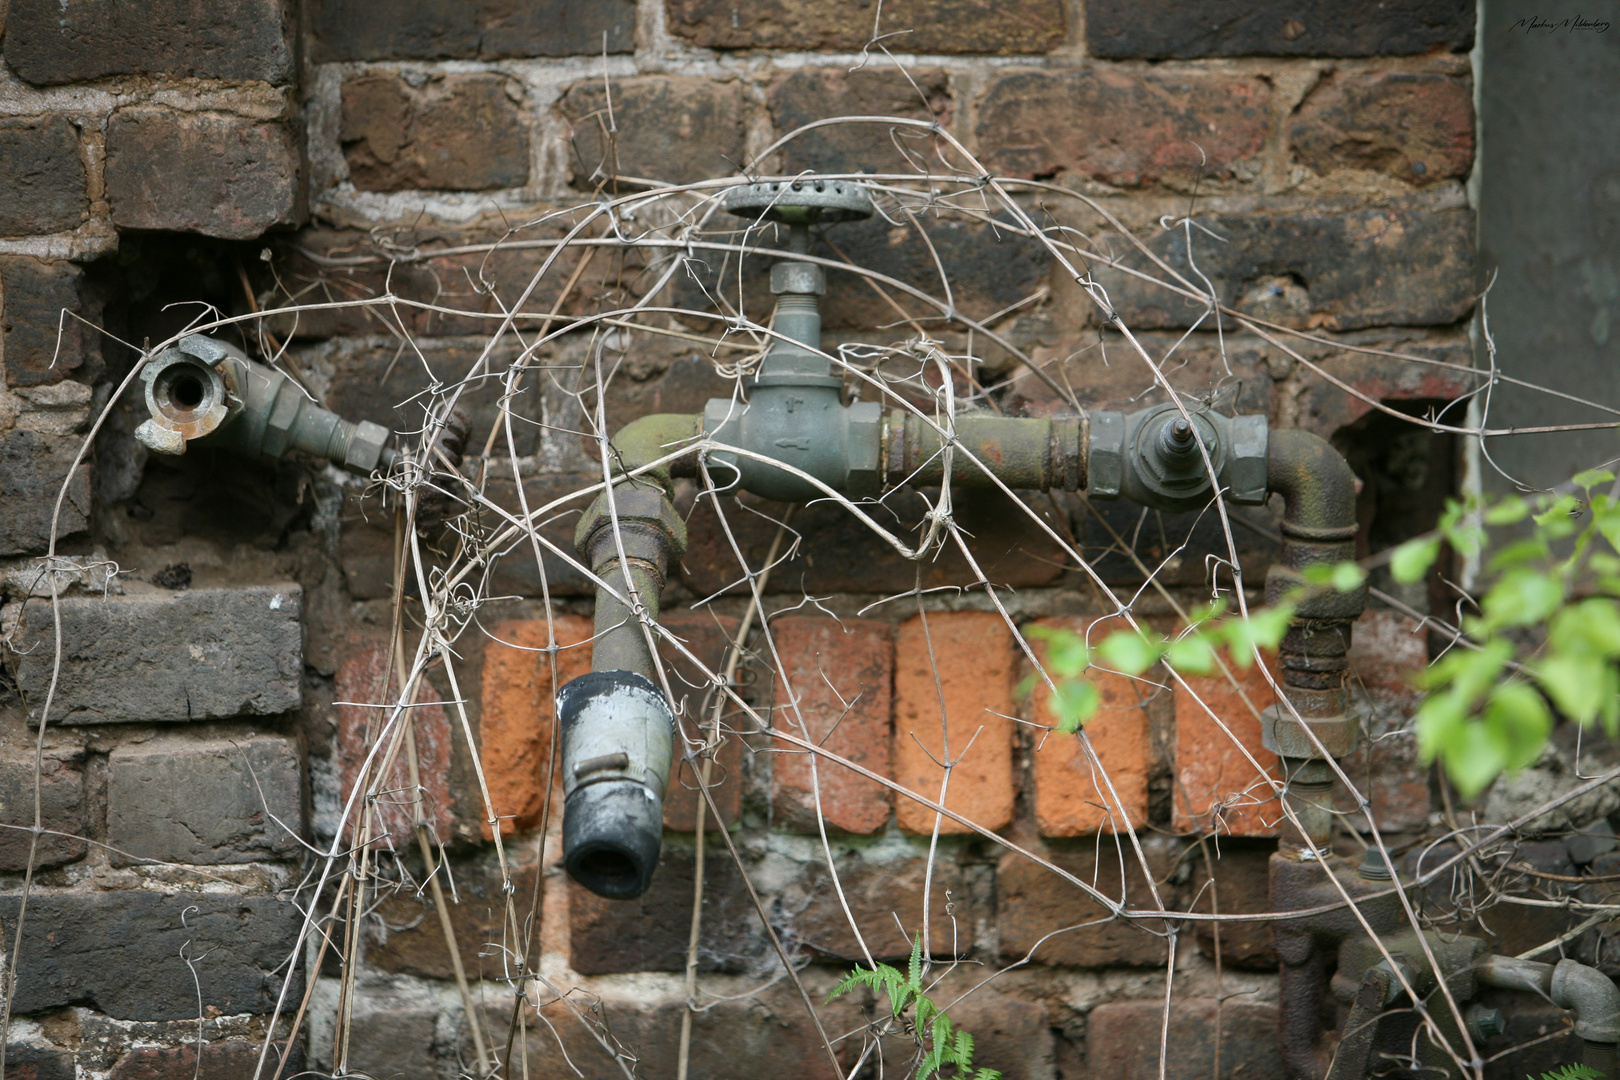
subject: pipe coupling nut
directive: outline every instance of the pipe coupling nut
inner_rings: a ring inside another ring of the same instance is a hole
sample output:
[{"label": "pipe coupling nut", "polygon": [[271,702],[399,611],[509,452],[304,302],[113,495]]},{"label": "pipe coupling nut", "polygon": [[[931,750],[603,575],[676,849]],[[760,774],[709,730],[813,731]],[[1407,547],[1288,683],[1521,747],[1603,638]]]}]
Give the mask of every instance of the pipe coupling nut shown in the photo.
[{"label": "pipe coupling nut", "polygon": [[[1355,750],[1360,740],[1360,723],[1356,717],[1343,714],[1325,717],[1307,717],[1303,726],[1282,705],[1272,705],[1261,711],[1262,747],[1283,758],[1320,760],[1324,757],[1343,758]],[[1310,738],[1313,733],[1323,746],[1319,751]],[[1308,725],[1310,734],[1305,730]]]},{"label": "pipe coupling nut", "polygon": [[827,288],[825,270],[817,264],[794,261],[781,261],[773,265],[770,272],[770,287],[773,295],[794,294],[822,296],[826,294]]},{"label": "pipe coupling nut", "polygon": [[186,443],[213,433],[232,415],[242,409],[242,403],[227,381],[224,363],[230,354],[221,344],[201,335],[190,335],[150,360],[141,372],[149,418],[136,429],[136,439],[150,451],[170,455],[183,455]]},{"label": "pipe coupling nut", "polygon": [[[626,554],[656,563],[678,559],[686,552],[687,530],[684,522],[662,490],[631,483],[620,483],[609,492],[599,495],[579,521],[574,537],[576,550],[596,565],[598,538],[611,539],[615,516],[627,546]],[[638,545],[632,537],[644,538],[648,543]],[[639,550],[630,550],[629,544],[634,544]]]}]

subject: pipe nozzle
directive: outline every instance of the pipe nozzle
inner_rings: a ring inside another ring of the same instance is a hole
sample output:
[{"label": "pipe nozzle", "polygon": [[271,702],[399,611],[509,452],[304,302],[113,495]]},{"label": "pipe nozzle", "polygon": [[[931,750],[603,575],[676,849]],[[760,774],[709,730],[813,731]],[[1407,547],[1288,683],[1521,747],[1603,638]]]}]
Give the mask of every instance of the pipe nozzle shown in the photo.
[{"label": "pipe nozzle", "polygon": [[675,725],[673,713],[657,687],[646,677],[630,670],[595,671],[569,682],[557,693],[557,712],[562,728],[562,764],[565,795],[563,834],[565,866],[572,877],[590,891],[611,899],[633,899],[645,893],[658,861],[662,837],[663,799],[669,778]]}]

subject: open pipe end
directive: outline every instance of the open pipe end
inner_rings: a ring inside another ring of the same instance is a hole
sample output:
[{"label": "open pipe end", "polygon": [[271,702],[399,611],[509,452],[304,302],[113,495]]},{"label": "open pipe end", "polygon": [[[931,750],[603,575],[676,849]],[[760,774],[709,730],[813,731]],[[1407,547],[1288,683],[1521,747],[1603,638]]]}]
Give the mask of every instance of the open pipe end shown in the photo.
[{"label": "open pipe end", "polygon": [[662,832],[662,805],[644,785],[633,781],[607,782],[578,788],[566,798],[564,817],[565,866],[571,876],[585,888],[608,899],[628,900],[641,896],[649,886],[660,855]]}]

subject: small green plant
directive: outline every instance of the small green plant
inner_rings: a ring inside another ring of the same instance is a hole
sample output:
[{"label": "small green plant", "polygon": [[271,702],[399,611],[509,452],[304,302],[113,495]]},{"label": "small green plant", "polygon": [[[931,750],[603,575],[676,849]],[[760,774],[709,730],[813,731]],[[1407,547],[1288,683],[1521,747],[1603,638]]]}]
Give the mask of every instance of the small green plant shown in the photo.
[{"label": "small green plant", "polygon": [[[954,1029],[948,1016],[929,998],[923,984],[922,941],[920,934],[916,937],[905,974],[888,964],[877,963],[873,969],[857,968],[829,994],[828,1001],[861,986],[887,995],[894,1020],[917,1039],[922,1055],[914,1080],[928,1080],[946,1066],[955,1067],[955,1076],[964,1080],[1002,1080],[1000,1071],[987,1068],[972,1070],[973,1036],[965,1030]],[[913,1011],[910,1019],[906,1015],[908,1009]]]},{"label": "small green plant", "polygon": [[1418,684],[1429,692],[1415,718],[1424,761],[1439,760],[1460,792],[1471,799],[1501,773],[1517,771],[1538,760],[1553,727],[1553,709],[1585,728],[1600,719],[1611,738],[1620,732],[1620,604],[1620,499],[1592,488],[1615,481],[1613,473],[1593,469],[1572,478],[1586,498],[1570,494],[1450,501],[1434,533],[1405,543],[1392,552],[1390,571],[1399,582],[1420,581],[1438,557],[1443,543],[1467,557],[1483,557],[1492,546],[1490,530],[1530,526],[1530,532],[1495,546],[1484,566],[1496,576],[1478,603],[1479,614],[1464,617],[1461,628],[1476,648],[1455,647],[1418,677]]},{"label": "small green plant", "polygon": [[[1162,661],[1182,674],[1209,675],[1215,670],[1218,653],[1224,648],[1236,666],[1245,670],[1254,662],[1255,650],[1276,650],[1291,624],[1300,599],[1310,590],[1353,591],[1361,585],[1366,573],[1352,562],[1313,565],[1304,570],[1305,588],[1273,605],[1251,610],[1246,617],[1228,613],[1224,599],[1192,611],[1187,627],[1174,638],[1166,638],[1149,629],[1123,629],[1107,634],[1094,646],[1068,628],[1036,625],[1026,629],[1025,636],[1044,642],[1044,663],[1055,685],[1049,705],[1060,731],[1071,734],[1093,716],[1101,701],[1096,687],[1082,677],[1098,657],[1109,669],[1137,677]],[[1028,694],[1040,678],[1032,673],[1020,686],[1019,695]]]},{"label": "small green plant", "polygon": [[[1543,1073],[1540,1080],[1602,1080],[1607,1074],[1591,1066],[1581,1063],[1570,1063],[1548,1072]],[[1527,1076],[1527,1080],[1535,1080],[1535,1078]]]}]

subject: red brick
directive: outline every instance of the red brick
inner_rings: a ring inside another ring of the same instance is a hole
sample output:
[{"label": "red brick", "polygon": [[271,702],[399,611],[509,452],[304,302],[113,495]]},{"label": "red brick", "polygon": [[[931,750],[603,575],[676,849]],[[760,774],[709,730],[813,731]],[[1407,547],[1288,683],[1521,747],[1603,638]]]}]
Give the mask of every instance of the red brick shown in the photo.
[{"label": "red brick", "polygon": [[300,156],[292,131],[287,124],[265,123],[213,113],[180,113],[156,107],[139,106],[115,111],[107,125],[105,183],[114,223],[121,228],[191,232],[228,239],[250,239],[277,225],[295,224],[303,215]]},{"label": "red brick", "polygon": [[[343,782],[343,797],[346,804],[374,743],[386,725],[399,692],[399,671],[388,672],[388,642],[375,640],[364,645],[341,664],[336,675],[337,751]],[[441,842],[451,840],[454,827],[454,808],[448,781],[454,736],[444,709],[435,703],[411,708],[425,816]],[[377,822],[396,847],[414,851],[414,815],[409,765],[403,741],[388,772],[378,783],[374,780],[388,752],[387,742],[372,760],[367,790],[377,790]],[[439,691],[424,679],[419,685],[417,701],[439,701]],[[362,796],[349,817],[351,828],[365,809]]]},{"label": "red brick", "polygon": [[[667,0],[670,32],[701,46],[720,49],[758,48],[854,51],[863,48],[872,37],[874,9],[854,4],[806,0]],[[1056,0],[891,0],[883,6],[880,33],[901,33],[885,39],[884,45],[896,51],[923,53],[1040,53],[1063,43],[1065,32],[1063,5]]]},{"label": "red brick", "polygon": [[85,0],[64,8],[54,0],[10,0],[5,29],[5,61],[24,79],[39,86],[92,81],[110,75],[165,75],[279,83],[291,82],[295,72],[291,32],[297,21],[285,0],[153,0],[136,6],[117,0]]},{"label": "red brick", "polygon": [[[1300,396],[1297,426],[1329,438],[1343,428],[1367,416],[1375,407],[1372,402],[1423,408],[1428,404],[1454,401],[1474,391],[1480,379],[1466,371],[1407,360],[1349,352],[1320,352],[1313,350],[1302,353],[1329,374],[1356,392],[1349,393],[1313,372],[1305,372],[1306,386]],[[1383,346],[1416,357],[1467,366],[1470,362],[1469,345],[1462,339],[1452,337]]]},{"label": "red brick", "polygon": [[[590,671],[591,651],[587,644],[593,631],[590,618],[565,615],[553,618],[557,645],[582,647],[562,648],[556,653],[556,682],[552,678],[552,665],[544,650],[549,642],[546,620],[502,622],[492,628],[493,640],[486,644],[483,667],[480,758],[495,810],[502,820],[502,835],[537,828],[544,809],[544,781],[551,752],[555,691],[572,679]],[[485,823],[484,836],[492,835]]]},{"label": "red brick", "polygon": [[[389,292],[405,300],[438,305],[469,313],[465,318],[406,306],[386,312],[364,307],[306,311],[272,322],[272,330],[285,337],[316,338],[387,335],[391,326],[402,326],[414,336],[450,339],[422,346],[421,354],[432,375],[459,379],[481,352],[466,357],[467,343],[453,338],[487,334],[490,320],[478,316],[496,312],[525,288],[552,251],[504,247],[464,255],[436,256],[438,248],[497,243],[502,232],[423,225],[391,233],[385,241],[422,251],[420,261],[391,263],[382,246],[362,232],[311,228],[297,234],[296,243],[277,249],[276,275],[294,291],[306,290],[327,303],[375,298]],[[362,343],[346,343],[333,359],[340,369],[333,375],[370,380],[386,394],[411,377],[426,378],[419,365],[394,364],[392,348],[369,348]],[[576,264],[576,256],[563,253],[531,296],[530,308],[549,312]],[[559,234],[543,225],[524,230],[524,239],[556,239]],[[516,350],[497,349],[492,358],[503,372]],[[533,452],[523,449],[529,424],[514,424],[520,454]],[[323,265],[310,255],[323,259],[370,260],[353,265]],[[533,329],[539,320],[517,319],[515,327]],[[387,408],[395,407],[408,394],[387,396]],[[512,404],[517,416],[533,405],[521,400]],[[590,271],[581,276],[581,284],[590,284]],[[475,394],[475,399],[495,396],[487,391]],[[411,416],[420,424],[421,405]],[[564,315],[581,310],[564,305]],[[579,302],[579,287],[571,296]]]},{"label": "red brick", "polygon": [[[940,612],[927,615],[927,636],[920,615],[901,624],[896,644],[894,704],[895,727],[893,759],[896,782],[938,803],[946,732],[954,765],[943,805],[985,828],[999,829],[1011,822],[1014,806],[1013,749],[1013,684],[1017,663],[1013,634],[999,614],[987,612]],[[895,805],[900,827],[923,835],[933,830],[936,812],[910,799],[898,797]],[[945,817],[940,824],[943,833],[968,832],[967,827]]]},{"label": "red brick", "polygon": [[[569,884],[569,919],[570,967],[583,974],[605,974],[644,971],[684,971],[689,941],[696,857],[692,848],[665,843],[648,891],[635,900],[621,901],[602,898],[573,883]],[[733,860],[723,846],[709,845],[705,854],[703,914],[699,945],[701,971],[738,971],[747,970],[769,948],[760,932],[757,914]]]},{"label": "red brick", "polygon": [[[1275,841],[1228,838],[1205,841],[1211,865],[1206,864],[1203,850],[1189,851],[1187,858],[1193,869],[1192,893],[1197,899],[1194,911],[1218,910],[1221,914],[1254,913],[1269,911],[1270,855],[1276,848]],[[1272,947],[1271,924],[1264,922],[1201,922],[1193,923],[1200,951],[1209,958],[1216,954],[1215,929],[1219,924],[1219,951],[1224,963],[1245,969],[1276,971],[1278,958]],[[1214,888],[1207,887],[1213,869]]]},{"label": "red brick", "polygon": [[522,186],[529,173],[528,123],[515,99],[520,92],[517,82],[496,74],[440,75],[415,88],[399,73],[369,73],[346,80],[342,89],[341,141],[353,183],[361,190],[388,191],[405,189],[482,190]]},{"label": "red brick", "polygon": [[1226,177],[1252,171],[1269,129],[1270,89],[1262,80],[1231,75],[1141,73],[1097,67],[1007,74],[993,81],[980,104],[976,132],[982,162],[993,171],[1024,177],[1048,177],[1069,172],[1126,188],[1154,182],[1168,175]]},{"label": "red brick", "polygon": [[[803,68],[780,77],[768,91],[771,114],[779,137],[812,122],[838,116],[893,116],[935,121],[949,127],[952,109],[948,72],[938,69],[900,71],[890,68],[865,67],[855,71],[839,68]],[[894,144],[898,143],[914,155],[933,155],[936,140],[920,129],[892,128],[874,124],[854,124],[818,128],[798,136],[783,149],[783,173],[809,170],[828,173],[901,171],[910,167]]]},{"label": "red brick", "polygon": [[[711,1001],[691,1018],[688,1075],[693,1078],[761,1077],[788,1074],[806,1080],[833,1080],[837,1076],[799,998],[790,986],[779,984],[748,995],[746,999]],[[582,1080],[623,1080],[625,1067],[634,1061],[634,1075],[641,1077],[676,1077],[684,1003],[676,1001],[653,1002],[638,990],[603,1002],[613,1038],[626,1056],[614,1061],[593,1038],[596,1032],[581,1025],[567,1003],[554,1001],[541,1009],[546,1023],[530,1023],[527,1028],[527,1061],[552,1066],[540,1071],[531,1066],[531,1076],[577,1075],[562,1064],[564,1052]],[[842,1040],[838,1048],[850,1066],[861,1050],[859,1037]],[[505,1034],[512,1013],[509,1004],[502,1012],[492,1011],[490,1029]]]},{"label": "red brick", "polygon": [[1244,749],[1265,769],[1275,773],[1278,758],[1262,747],[1258,713],[1275,702],[1274,694],[1257,664],[1242,671],[1223,653],[1238,687],[1234,688],[1222,675],[1186,677],[1186,686],[1175,687],[1176,742],[1175,749],[1174,827],[1185,832],[1213,829],[1226,836],[1273,836],[1281,816],[1272,788],[1245,756]]},{"label": "red brick", "polygon": [[950,1006],[949,1013],[957,1028],[970,1032],[974,1038],[973,1063],[975,1070],[986,1068],[997,1070],[1005,1077],[1027,1080],[1058,1075],[1052,1072],[1053,1032],[1049,1025],[1047,1008],[1041,1003],[997,992],[994,988],[976,988],[973,993]]},{"label": "red brick", "polygon": [[[1367,797],[1379,829],[1416,829],[1426,825],[1430,808],[1428,770],[1421,762],[1410,719],[1423,695],[1410,681],[1428,662],[1427,638],[1418,622],[1390,610],[1376,609],[1366,611],[1355,624],[1349,656],[1351,693],[1366,706],[1363,713],[1364,739],[1358,750],[1340,763],[1353,784]],[[1349,813],[1344,822],[1355,830],[1367,831],[1366,821],[1343,785],[1335,785],[1336,808]]]},{"label": "red brick", "polygon": [[[340,560],[349,597],[362,600],[393,596],[394,518],[393,508],[384,509],[379,492],[348,491],[341,519]],[[532,548],[526,539],[500,557],[491,568],[489,591],[492,595],[539,598],[545,595]],[[530,510],[601,481],[600,473],[593,475],[544,473],[524,478],[524,489]],[[586,577],[547,548],[541,547],[547,587],[552,597],[592,595],[593,589]],[[579,499],[545,518],[539,534],[565,552],[572,552],[574,529],[589,500]],[[485,495],[489,501],[515,515],[521,512],[514,482],[496,475],[487,480]],[[477,506],[469,511],[473,528],[505,527],[506,520],[487,508]],[[338,391],[334,384],[327,399],[329,407],[350,419],[368,419],[367,410],[347,411],[334,401]],[[415,580],[407,579],[406,593],[415,596]],[[473,434],[469,443],[480,446],[483,438]],[[452,550],[454,537],[445,545],[437,550]],[[424,529],[431,527],[419,516]]]},{"label": "red brick", "polygon": [[[851,915],[874,958],[907,957],[923,924],[923,899],[927,870],[927,858],[911,856],[883,862],[847,860],[839,865],[839,881],[850,910],[847,917],[823,862],[806,864],[782,895],[781,908],[792,913],[790,928],[791,938],[824,956],[854,961],[865,957],[850,925]],[[941,855],[935,861],[928,917],[930,954],[941,957],[964,956],[972,951],[977,910],[963,866]]]},{"label": "red brick", "polygon": [[[441,882],[464,970],[471,979],[500,977],[504,970],[502,948],[513,947],[506,919],[506,897],[498,863],[491,846],[484,845],[467,855],[451,855],[448,870],[454,881],[454,893],[448,881]],[[364,951],[364,965],[381,971],[448,980],[455,973],[431,892],[424,884],[419,893],[411,888],[385,894],[377,909],[378,918],[365,923],[369,938]],[[529,920],[531,958],[539,953],[541,893],[536,890],[543,885],[531,848],[506,848],[514,906],[520,920]]]},{"label": "red brick", "polygon": [[[1164,1006],[1161,999],[1106,1003],[1091,1011],[1088,1038],[1088,1056],[1093,1075],[1129,1080],[1158,1080]],[[1275,1005],[1226,1000],[1219,1008],[1220,1072],[1216,1080],[1281,1080],[1285,1073],[1277,1049],[1277,1010]],[[1217,1002],[1206,999],[1179,999],[1171,1010],[1167,1040],[1164,1077],[1168,1080],[1209,1080],[1215,1057]]]},{"label": "red brick", "polygon": [[[1042,836],[1064,837],[1089,835],[1106,828],[1113,832],[1123,823],[1134,829],[1146,825],[1149,779],[1154,763],[1150,722],[1144,703],[1154,687],[1122,675],[1092,667],[1083,676],[1096,687],[1102,700],[1098,710],[1084,726],[1084,733],[1113,786],[1119,802],[1111,798],[1086,753],[1079,733],[1072,735],[1036,730],[1032,732],[1036,817]],[[1121,619],[1101,620],[1042,620],[1039,625],[1066,627],[1095,642],[1114,631],[1129,628]],[[1050,692],[1043,681],[1037,683],[1033,696],[1035,723],[1056,725],[1050,710]],[[1119,819],[1122,807],[1127,820]],[[1039,642],[1036,651],[1044,655]]]},{"label": "red brick", "polygon": [[629,0],[450,0],[319,0],[312,5],[313,47],[318,61],[414,59],[492,59],[578,55],[591,56],[634,51],[635,3]]},{"label": "red brick", "polygon": [[656,179],[668,183],[688,183],[737,172],[745,157],[746,119],[742,85],[736,82],[716,82],[702,78],[653,75],[616,80],[612,89],[613,139],[608,140],[608,99],[600,78],[578,82],[566,91],[557,107],[574,129],[570,164],[577,186],[594,187],[593,173],[599,168],[605,174]]},{"label": "red brick", "polygon": [[[1466,315],[1473,305],[1475,219],[1471,210],[1399,210],[1379,208],[1339,213],[1241,214],[1200,219],[1221,241],[1194,231],[1193,261],[1188,262],[1186,230],[1165,230],[1144,238],[1145,246],[1179,274],[1191,275],[1194,261],[1223,302],[1247,314],[1295,327],[1348,330],[1379,326],[1451,325]],[[1188,328],[1201,317],[1202,309],[1148,281],[1129,275],[1123,266],[1160,277],[1161,273],[1144,254],[1122,248],[1121,268],[1095,266],[1094,277],[1106,290],[1121,319],[1133,329]],[[1120,244],[1120,237],[1109,236],[1098,243]]]},{"label": "red brick", "polygon": [[[891,775],[891,687],[894,663],[892,633],[889,624],[868,620],[792,617],[773,621],[772,632],[782,668],[776,675],[772,723],[884,776]],[[830,829],[867,835],[882,829],[888,820],[891,803],[889,789],[824,759],[815,762],[816,776],[812,782],[812,754],[785,745],[772,757],[773,823],[779,828],[807,832],[817,831],[815,789],[819,785],[821,813]],[[789,699],[789,687],[798,700],[796,711]]]},{"label": "red brick", "polygon": [[88,213],[87,178],[76,129],[64,116],[48,116],[0,120],[0,188],[9,193],[0,211],[0,236],[22,236],[57,232],[77,228]]},{"label": "red brick", "polygon": [[[57,383],[68,377],[92,383],[100,365],[99,336],[85,327],[80,318],[95,324],[101,317],[101,308],[80,267],[72,263],[26,257],[0,257],[0,355],[8,387],[27,387]],[[74,313],[78,318],[61,316],[64,310]]]},{"label": "red brick", "polygon": [[1388,56],[1468,49],[1473,40],[1475,8],[1464,0],[1407,0],[1368,7],[1323,0],[1211,0],[1189,5],[1179,0],[1085,0],[1085,29],[1089,56],[1101,58],[1184,59],[1223,56]]},{"label": "red brick", "polygon": [[[203,1045],[200,1068],[196,1046],[138,1048],[127,1053],[109,1073],[110,1080],[233,1080],[253,1074],[259,1059],[260,1046],[257,1042],[235,1041]],[[271,1075],[280,1050],[279,1044],[264,1075]]]},{"label": "red brick", "polygon": [[[82,751],[46,751],[40,775],[41,821],[44,828],[53,832],[41,835],[32,855],[36,870],[77,860],[86,853],[87,822]],[[0,762],[0,840],[0,870],[19,873],[26,870],[30,854],[33,819],[34,764],[31,746],[23,757]]]},{"label": "red brick", "polygon": [[1321,175],[1340,168],[1374,169],[1421,186],[1441,179],[1466,177],[1471,167],[1474,153],[1472,92],[1469,80],[1432,73],[1338,71],[1329,76],[1312,91],[1300,107],[1289,130],[1293,150],[1300,161]]},{"label": "red brick", "polygon": [[[726,655],[741,622],[735,617],[714,615],[708,610],[677,610],[661,615],[661,624],[684,643],[709,671],[723,673]],[[701,671],[665,641],[659,646],[668,668],[672,692],[676,695],[683,730],[696,734],[709,723],[713,705],[712,686]],[[740,813],[742,792],[745,783],[742,741],[735,733],[725,734],[711,772],[711,791],[718,810],[728,825],[736,825]],[[702,798],[697,778],[682,756],[683,748],[677,740],[671,778],[664,802],[664,827],[681,832],[695,832],[697,807]],[[737,712],[733,704],[722,715],[722,727],[736,727],[730,722]],[[713,831],[716,820],[705,808],[706,829]]]},{"label": "red brick", "polygon": [[[1000,858],[996,881],[1001,956],[1008,961],[1020,960],[1032,952],[1035,963],[1085,967],[1162,965],[1167,957],[1167,942],[1158,923],[1108,919],[1108,911],[1073,884],[1019,855],[1007,853]],[[1038,852],[1057,866],[1106,895],[1133,908],[1154,908],[1153,897],[1134,850],[1122,840],[1118,845],[1110,840],[1049,845]],[[1164,882],[1176,863],[1173,851],[1150,840],[1143,845],[1156,881]],[[1178,891],[1166,882],[1158,887],[1167,908],[1174,909]]]}]

